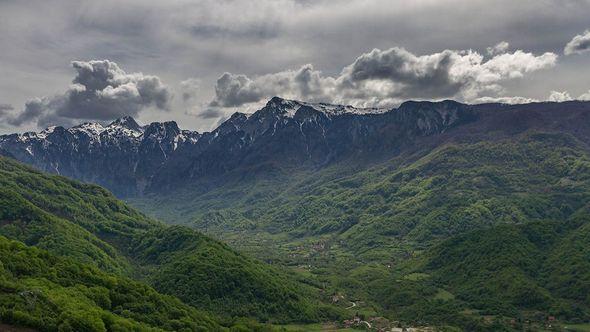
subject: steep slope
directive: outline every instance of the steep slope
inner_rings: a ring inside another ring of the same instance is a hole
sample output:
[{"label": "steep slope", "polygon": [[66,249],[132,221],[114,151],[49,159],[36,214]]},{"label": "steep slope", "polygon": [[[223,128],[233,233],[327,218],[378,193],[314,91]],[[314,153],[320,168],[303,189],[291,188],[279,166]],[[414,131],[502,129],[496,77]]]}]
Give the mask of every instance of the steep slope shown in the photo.
[{"label": "steep slope", "polygon": [[473,114],[470,106],[450,101],[435,103],[423,102],[419,103],[411,102],[404,103],[397,109],[388,110],[378,109],[358,109],[347,106],[305,103],[274,97],[264,107],[251,115],[237,113],[212,132],[203,134],[197,144],[180,149],[165,163],[155,176],[148,193],[165,193],[187,184],[207,190],[232,181],[240,181],[244,178],[264,178],[289,174],[295,170],[316,170],[352,158],[362,158],[367,162],[383,159],[397,154],[418,138],[437,134],[459,125],[473,120]]},{"label": "steep slope", "polygon": [[451,101],[437,103],[409,102],[394,110],[376,109],[359,109],[348,106],[304,103],[275,97],[269,101],[265,107],[251,115],[237,113],[212,132],[203,134],[179,129],[175,122],[155,123],[142,127],[129,117],[119,119],[105,127],[97,123],[86,123],[72,128],[52,127],[41,132],[0,136],[0,147],[15,158],[42,170],[105,186],[120,197],[131,197],[174,190],[179,186],[202,181],[211,184],[224,183],[231,178],[243,176],[244,172],[261,175],[296,167],[322,167],[352,155],[360,155],[372,159],[382,159],[381,154],[392,155],[416,137],[427,136],[443,132],[452,127],[472,120],[471,107]]},{"label": "steep slope", "polygon": [[54,173],[105,186],[121,197],[141,193],[155,172],[174,150],[188,144],[193,144],[201,137],[198,133],[179,129],[175,122],[155,123],[142,127],[130,117],[124,117],[113,122],[107,126],[103,126],[99,123],[86,123],[67,129],[60,127],[51,127],[38,133],[26,133],[0,136],[0,148],[7,152],[3,154],[10,156],[44,171]]},{"label": "steep slope", "polygon": [[145,217],[116,199],[101,187],[83,184],[62,177],[46,175],[5,158],[0,158],[0,191],[3,203],[0,207],[0,234],[11,238],[20,240],[31,246],[38,246],[58,255],[67,256],[82,262],[92,263],[103,269],[127,276],[136,276],[149,282],[158,290],[178,297],[185,302],[228,318],[244,315],[266,320],[285,321],[308,321],[321,319],[331,311],[321,311],[318,297],[311,288],[295,281],[285,273],[234,251],[222,244],[186,228],[170,228]]},{"label": "steep slope", "polygon": [[116,275],[106,273],[90,265],[80,263],[73,259],[61,258],[39,249],[26,246],[19,242],[11,241],[0,235],[0,321],[16,325],[30,327],[43,331],[219,331],[224,329],[209,316],[169,296],[161,295],[147,285]]}]

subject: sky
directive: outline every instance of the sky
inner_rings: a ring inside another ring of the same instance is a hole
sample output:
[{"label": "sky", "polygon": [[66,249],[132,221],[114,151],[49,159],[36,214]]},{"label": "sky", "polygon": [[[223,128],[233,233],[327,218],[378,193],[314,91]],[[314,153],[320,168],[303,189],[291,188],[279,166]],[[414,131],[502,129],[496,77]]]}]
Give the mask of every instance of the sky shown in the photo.
[{"label": "sky", "polygon": [[53,125],[69,126],[91,121],[107,122],[129,114],[145,124],[154,121],[176,120],[182,128],[208,132],[234,112],[254,112],[275,96],[306,101],[348,104],[359,107],[395,107],[405,100],[433,100],[452,99],[467,103],[498,102],[514,103],[590,99],[590,0],[402,0],[212,0],[122,1],[0,0],[0,133],[38,130]]}]

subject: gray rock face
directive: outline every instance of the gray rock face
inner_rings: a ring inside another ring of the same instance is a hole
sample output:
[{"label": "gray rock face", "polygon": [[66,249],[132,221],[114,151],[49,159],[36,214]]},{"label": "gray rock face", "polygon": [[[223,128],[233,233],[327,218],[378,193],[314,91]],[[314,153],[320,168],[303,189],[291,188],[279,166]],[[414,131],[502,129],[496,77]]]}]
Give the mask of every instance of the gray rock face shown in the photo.
[{"label": "gray rock face", "polygon": [[174,122],[156,123],[143,127],[130,117],[123,117],[104,127],[98,123],[85,123],[71,128],[51,127],[37,133],[15,134],[0,136],[0,149],[5,150],[5,154],[44,171],[58,174],[105,186],[119,196],[124,197],[143,193],[145,186],[174,150],[184,145],[196,143],[200,136],[197,132],[181,131]]},{"label": "gray rock face", "polygon": [[121,118],[106,126],[95,123],[87,123],[67,129],[62,127],[52,127],[38,133],[15,134],[0,136],[0,149],[6,154],[40,169],[104,186],[120,197],[126,197],[176,188],[203,180],[222,181],[227,173],[249,175],[283,168],[307,166],[317,168],[354,155],[372,156],[392,153],[419,137],[442,133],[453,127],[473,120],[475,116],[471,106],[451,101],[435,102],[406,102],[396,109],[360,109],[349,106],[305,103],[274,97],[261,109],[253,114],[236,113],[213,131],[201,134],[179,128],[175,122],[155,123],[142,127],[130,117]]}]

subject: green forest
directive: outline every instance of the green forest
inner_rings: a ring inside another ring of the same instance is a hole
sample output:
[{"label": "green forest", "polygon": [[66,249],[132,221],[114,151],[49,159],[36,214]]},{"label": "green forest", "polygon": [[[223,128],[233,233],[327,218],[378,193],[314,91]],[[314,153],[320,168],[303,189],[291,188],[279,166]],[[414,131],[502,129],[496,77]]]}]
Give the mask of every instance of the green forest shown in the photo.
[{"label": "green forest", "polygon": [[342,310],[323,303],[315,285],[292,276],[285,271],[239,253],[225,245],[186,227],[168,226],[147,217],[126,205],[98,186],[84,184],[58,176],[46,175],[6,158],[0,158],[0,233],[2,237],[2,293],[4,297],[0,311],[2,320],[49,331],[99,331],[142,330],[150,328],[169,330],[200,330],[244,325],[248,329],[266,327],[255,322],[270,322],[277,323],[318,321],[339,318]]},{"label": "green forest", "polygon": [[[340,163],[313,173],[303,170],[288,176],[270,176],[252,183],[229,183],[205,194],[189,190],[170,197],[154,197],[132,200],[132,204],[153,215],[177,223],[196,227],[268,262],[290,267],[302,275],[316,279],[327,285],[328,293],[343,294],[348,301],[362,301],[367,314],[417,324],[458,327],[464,329],[518,329],[526,323],[543,325],[550,316],[563,322],[581,323],[589,320],[590,259],[588,230],[590,191],[590,159],[585,144],[568,134],[528,132],[511,139],[448,143],[433,150],[423,150],[400,156],[367,168],[354,161]],[[259,242],[274,250],[260,250]]]},{"label": "green forest", "polygon": [[311,330],[312,323],[329,323],[343,327],[343,321],[355,317],[368,321],[385,320],[388,326],[428,326],[443,330],[497,331],[539,330],[551,323],[555,326],[578,326],[590,320],[590,158],[583,144],[569,135],[531,132],[509,140],[449,143],[432,150],[399,156],[364,169],[343,162],[312,174],[304,170],[287,177],[277,174],[251,182],[229,183],[208,193],[186,190],[165,198],[149,197],[129,201],[135,206],[173,225],[168,225],[147,216],[97,186],[42,173],[7,158],[0,158],[1,322],[48,331],[110,331],[289,330],[291,325]]}]

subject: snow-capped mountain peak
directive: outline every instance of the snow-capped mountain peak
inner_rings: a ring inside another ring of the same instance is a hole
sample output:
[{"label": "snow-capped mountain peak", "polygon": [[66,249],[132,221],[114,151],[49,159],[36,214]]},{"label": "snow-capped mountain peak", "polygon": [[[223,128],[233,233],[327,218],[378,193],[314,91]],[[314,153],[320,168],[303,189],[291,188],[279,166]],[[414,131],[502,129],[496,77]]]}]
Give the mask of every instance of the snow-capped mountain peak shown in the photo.
[{"label": "snow-capped mountain peak", "polygon": [[[455,125],[471,119],[469,106],[457,103],[445,102],[430,103],[422,102],[406,103],[398,109],[358,108],[350,106],[303,102],[274,97],[261,109],[251,114],[236,113],[211,132],[200,134],[194,131],[180,129],[175,122],[155,122],[142,127],[131,117],[124,117],[107,124],[85,123],[69,128],[51,127],[37,133],[16,134],[0,136],[0,152],[44,170],[103,185],[121,196],[136,195],[163,187],[171,188],[170,179],[177,178],[180,172],[187,179],[223,174],[243,165],[255,166],[262,162],[271,165],[283,163],[293,164],[326,165],[337,158],[361,151],[376,153],[393,151],[413,137],[432,135],[443,132]],[[374,145],[366,144],[376,141],[393,142],[381,151],[374,151]]]},{"label": "snow-capped mountain peak", "polygon": [[83,133],[89,136],[98,136],[106,129],[99,123],[95,123],[87,122],[73,127],[68,130],[72,133],[76,133],[78,132]]},{"label": "snow-capped mountain peak", "polygon": [[132,130],[137,131],[142,131],[142,127],[137,123],[133,117],[129,116],[125,116],[120,118],[119,118],[112,122],[107,128],[112,128],[121,127]]},{"label": "snow-capped mountain peak", "polygon": [[347,114],[363,115],[370,114],[382,114],[391,110],[391,108],[360,108],[349,105],[338,105],[326,103],[314,103],[285,99],[278,97],[273,97],[260,112],[273,110],[277,114],[290,118],[293,118],[303,106],[324,114],[329,117]]}]

